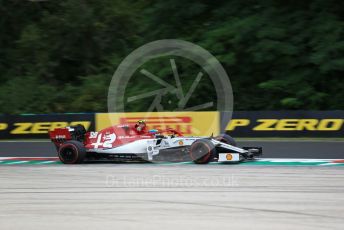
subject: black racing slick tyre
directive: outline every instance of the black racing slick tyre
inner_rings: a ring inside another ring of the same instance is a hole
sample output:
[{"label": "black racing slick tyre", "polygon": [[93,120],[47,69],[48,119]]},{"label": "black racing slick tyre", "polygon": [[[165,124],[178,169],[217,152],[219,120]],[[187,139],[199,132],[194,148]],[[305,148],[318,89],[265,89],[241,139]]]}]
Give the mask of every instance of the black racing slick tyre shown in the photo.
[{"label": "black racing slick tyre", "polygon": [[197,164],[206,164],[210,162],[214,157],[216,154],[216,149],[214,145],[210,140],[206,139],[201,139],[196,141],[191,145],[190,150],[190,157],[193,162]]},{"label": "black racing slick tyre", "polygon": [[237,144],[235,140],[230,136],[226,134],[220,134],[219,136],[215,137],[215,140],[222,142],[226,144],[232,145],[233,146],[237,146]]},{"label": "black racing slick tyre", "polygon": [[58,156],[61,162],[65,164],[78,164],[82,163],[86,155],[86,150],[83,144],[84,143],[82,143],[78,141],[72,140],[66,142],[61,145],[58,151]]}]

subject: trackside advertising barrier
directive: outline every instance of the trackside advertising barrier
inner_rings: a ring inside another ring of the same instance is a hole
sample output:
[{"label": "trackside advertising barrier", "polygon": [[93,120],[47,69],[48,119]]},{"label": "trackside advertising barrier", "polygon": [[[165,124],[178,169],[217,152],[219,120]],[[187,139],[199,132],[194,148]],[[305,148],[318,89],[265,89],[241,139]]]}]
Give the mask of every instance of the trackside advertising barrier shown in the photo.
[{"label": "trackside advertising barrier", "polygon": [[221,130],[226,130],[227,133],[235,137],[333,137],[344,138],[344,111],[255,111],[237,111],[234,112],[231,120],[225,119],[229,115],[226,113],[221,113]]},{"label": "trackside advertising barrier", "polygon": [[52,114],[48,115],[0,115],[0,138],[3,139],[48,139],[48,131],[57,128],[80,124],[84,125],[86,129],[90,130],[94,130],[95,127],[94,114]]},{"label": "trackside advertising barrier", "polygon": [[96,130],[98,131],[104,128],[108,127],[112,125],[123,124],[135,124],[139,120],[145,120],[149,129],[163,129],[172,128],[186,135],[203,136],[209,136],[212,134],[216,135],[220,132],[220,127],[219,112],[151,112],[149,113],[143,112],[139,113],[113,113],[109,114],[105,113],[100,113],[96,114]]},{"label": "trackside advertising barrier", "polygon": [[48,131],[57,128],[80,124],[84,125],[87,130],[94,130],[98,131],[109,126],[126,123],[127,124],[133,124],[142,119],[146,121],[149,129],[161,129],[172,128],[181,132],[185,135],[204,136],[216,135],[225,132],[234,137],[329,137],[344,138],[344,111],[234,111],[230,120],[230,113],[218,112],[210,112],[155,112],[147,113],[143,112],[137,113],[100,113],[94,114],[90,113],[74,114],[23,115],[0,115],[0,139],[48,139]]}]

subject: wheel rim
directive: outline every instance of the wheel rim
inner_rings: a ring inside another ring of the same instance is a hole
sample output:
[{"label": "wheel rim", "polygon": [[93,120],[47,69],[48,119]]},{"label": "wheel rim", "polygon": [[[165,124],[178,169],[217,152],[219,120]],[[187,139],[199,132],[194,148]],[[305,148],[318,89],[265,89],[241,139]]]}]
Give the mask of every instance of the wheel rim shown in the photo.
[{"label": "wheel rim", "polygon": [[210,149],[209,146],[203,143],[199,142],[200,143],[195,143],[192,147],[190,151],[190,153],[191,159],[195,161],[198,160],[206,161],[209,158],[211,149],[210,151]]},{"label": "wheel rim", "polygon": [[63,148],[62,148],[59,153],[60,159],[62,162],[67,163],[73,163],[75,162],[77,158],[77,154],[73,146],[67,146]]}]

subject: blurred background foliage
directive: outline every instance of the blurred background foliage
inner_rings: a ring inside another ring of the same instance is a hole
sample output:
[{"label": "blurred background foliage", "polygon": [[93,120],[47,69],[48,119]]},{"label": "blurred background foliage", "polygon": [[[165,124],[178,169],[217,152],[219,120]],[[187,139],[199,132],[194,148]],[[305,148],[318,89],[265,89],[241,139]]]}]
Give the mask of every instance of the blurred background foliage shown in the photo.
[{"label": "blurred background foliage", "polygon": [[[277,110],[290,109],[323,110],[344,109],[344,2],[337,0],[306,0],[302,1],[284,0],[241,1],[237,0],[167,0],[163,1],[153,0],[124,1],[118,0],[79,0],[51,1],[0,0],[0,113],[9,114],[32,113],[79,112],[107,112],[107,90],[113,74],[121,61],[136,48],[149,42],[160,39],[183,39],[201,46],[217,57],[229,74],[234,93],[234,110]],[[143,89],[154,89],[154,84],[143,76],[137,75],[130,80],[127,95],[133,95]],[[146,69],[164,79],[173,78],[169,61],[164,62],[153,61]],[[196,67],[181,60],[176,60],[181,75],[192,76],[183,86],[186,92],[197,74]],[[212,84],[204,79],[189,104],[196,104],[208,96],[213,97]],[[147,103],[135,103],[127,106],[127,111],[139,111],[147,109]],[[174,100],[174,95],[167,95],[165,110]]]}]

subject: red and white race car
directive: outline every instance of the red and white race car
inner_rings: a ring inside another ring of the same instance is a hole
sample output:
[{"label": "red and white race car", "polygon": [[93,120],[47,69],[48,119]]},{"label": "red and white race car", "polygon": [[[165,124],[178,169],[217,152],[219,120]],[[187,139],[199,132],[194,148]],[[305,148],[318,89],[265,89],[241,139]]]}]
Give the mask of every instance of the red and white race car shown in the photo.
[{"label": "red and white race car", "polygon": [[81,125],[55,129],[49,133],[50,138],[55,145],[57,150],[59,159],[66,164],[77,164],[86,161],[94,161],[111,160],[123,162],[132,161],[169,161],[173,162],[192,161],[199,164],[205,164],[212,161],[225,162],[240,162],[246,160],[253,160],[258,156],[262,155],[262,147],[236,147],[236,143],[233,138],[225,134],[214,137],[188,137],[173,129],[161,130],[147,130],[144,121],[140,121],[135,125],[129,125],[123,124],[109,127],[97,132],[86,132],[85,128]]}]

